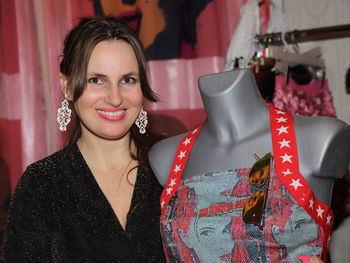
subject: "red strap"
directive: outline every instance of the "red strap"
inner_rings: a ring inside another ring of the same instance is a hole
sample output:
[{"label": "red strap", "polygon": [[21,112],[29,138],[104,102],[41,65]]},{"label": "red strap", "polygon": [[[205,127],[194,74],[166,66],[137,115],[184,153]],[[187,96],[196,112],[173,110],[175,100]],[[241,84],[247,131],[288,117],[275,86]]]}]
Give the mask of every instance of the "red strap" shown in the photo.
[{"label": "red strap", "polygon": [[182,175],[193,145],[204,123],[187,134],[180,142],[173,162],[171,168],[168,179],[167,184],[164,189],[161,196],[161,214],[163,214],[165,208],[172,197],[177,190],[180,184],[178,183],[181,181]]},{"label": "red strap", "polygon": [[327,251],[327,243],[331,232],[333,219],[333,214],[330,208],[325,204],[316,198],[304,177],[300,174],[299,167],[297,147],[294,126],[294,120],[292,115],[278,109],[271,104],[270,105],[270,123],[274,157],[277,173],[280,180],[292,195],[300,206],[304,208],[307,213],[325,230],[325,241],[322,258],[325,258]]}]

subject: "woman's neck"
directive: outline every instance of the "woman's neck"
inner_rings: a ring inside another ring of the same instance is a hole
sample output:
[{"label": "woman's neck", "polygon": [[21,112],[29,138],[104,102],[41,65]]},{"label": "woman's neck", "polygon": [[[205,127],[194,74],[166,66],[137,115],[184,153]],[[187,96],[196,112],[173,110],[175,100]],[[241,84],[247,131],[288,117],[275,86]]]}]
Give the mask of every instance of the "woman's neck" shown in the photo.
[{"label": "woman's neck", "polygon": [[107,169],[111,167],[115,168],[120,166],[124,166],[124,163],[131,161],[131,152],[136,153],[136,147],[133,142],[129,143],[131,139],[129,134],[118,140],[106,140],[95,136],[90,134],[86,135],[83,133],[81,138],[78,139],[77,144],[79,149],[90,166],[97,167],[104,167]]}]

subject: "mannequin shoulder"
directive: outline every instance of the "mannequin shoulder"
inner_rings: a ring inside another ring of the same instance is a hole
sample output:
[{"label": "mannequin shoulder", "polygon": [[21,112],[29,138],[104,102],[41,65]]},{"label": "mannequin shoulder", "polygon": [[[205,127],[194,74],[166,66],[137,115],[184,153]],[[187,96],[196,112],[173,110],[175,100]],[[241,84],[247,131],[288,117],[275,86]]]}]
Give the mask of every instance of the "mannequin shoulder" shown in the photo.
[{"label": "mannequin shoulder", "polygon": [[304,116],[294,116],[295,122],[297,126],[298,124],[300,128],[314,129],[321,128],[323,129],[321,130],[327,133],[333,133],[345,127],[349,126],[348,124],[341,120],[333,117],[324,117],[320,116],[316,117]]},{"label": "mannequin shoulder", "polygon": [[157,161],[164,160],[168,160],[173,159],[170,157],[174,157],[175,154],[179,143],[181,140],[186,134],[181,134],[176,136],[175,136],[164,139],[158,142],[152,146],[149,152],[149,157],[151,162],[157,164]]},{"label": "mannequin shoulder", "polygon": [[313,162],[318,164],[319,171],[322,176],[337,177],[341,177],[349,166],[350,160],[350,126],[346,123],[338,119],[329,117],[305,117],[300,116],[295,117],[296,131],[298,146],[306,154],[310,154],[314,157]]},{"label": "mannequin shoulder", "polygon": [[154,173],[160,184],[164,186],[166,184],[168,175],[179,144],[182,139],[187,133],[178,135],[160,141],[153,145],[149,152],[149,159],[151,167]]},{"label": "mannequin shoulder", "polygon": [[[324,144],[330,142],[334,140],[345,139],[349,139],[350,133],[350,126],[346,123],[336,118],[326,117],[313,117],[299,116],[295,116],[295,123],[296,131],[298,135],[306,136],[306,139],[318,144]],[[344,143],[350,144],[350,141],[344,141]]]}]

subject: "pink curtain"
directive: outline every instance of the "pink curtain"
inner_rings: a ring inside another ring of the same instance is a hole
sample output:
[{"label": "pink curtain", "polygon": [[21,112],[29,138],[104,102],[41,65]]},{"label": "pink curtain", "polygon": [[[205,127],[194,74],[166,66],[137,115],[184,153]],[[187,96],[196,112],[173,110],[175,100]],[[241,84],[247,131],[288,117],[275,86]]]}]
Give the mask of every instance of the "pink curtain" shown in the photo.
[{"label": "pink curtain", "polygon": [[89,2],[84,3],[85,8],[80,9],[76,6],[83,1],[71,0],[24,0],[0,0],[1,24],[1,37],[0,44],[1,64],[0,81],[1,85],[0,94],[0,157],[7,169],[0,167],[0,176],[7,176],[11,178],[11,189],[13,190],[20,176],[27,165],[44,157],[61,147],[65,138],[57,132],[56,115],[56,110],[61,99],[58,83],[59,63],[59,56],[61,51],[64,36],[73,23],[73,10],[76,16],[92,15],[92,5],[89,13],[88,6]]},{"label": "pink curtain", "polygon": [[[146,105],[151,115],[150,122],[151,128],[155,131],[167,135],[174,135],[184,132],[193,128],[205,120],[205,115],[197,83],[200,76],[216,72],[222,71],[224,66],[224,61],[223,57],[204,57],[193,59],[180,59],[153,61],[149,61],[150,76],[150,80],[153,90],[160,95],[160,102]],[[165,123],[167,125],[161,125]]]},{"label": "pink curtain", "polygon": [[1,1],[1,32],[2,36],[1,41],[2,60],[1,79],[1,104],[0,108],[1,120],[0,128],[1,130],[1,151],[2,157],[9,167],[12,189],[23,169],[24,164],[32,161],[36,158],[43,156],[47,151],[47,141],[41,138],[46,138],[46,131],[41,127],[46,125],[46,118],[43,106],[44,99],[42,81],[42,77],[40,73],[40,65],[38,62],[39,55],[38,48],[38,40],[36,37],[36,28],[34,12],[34,6],[29,3],[32,1],[22,1],[20,7],[16,1]]},{"label": "pink curtain", "polygon": [[[79,17],[94,15],[93,2],[89,0],[0,0],[1,27],[0,52],[0,162],[0,177],[10,178],[12,191],[26,166],[52,153],[64,145],[65,138],[58,132],[58,127],[56,123],[56,111],[62,99],[58,84],[60,55],[65,34],[77,22]],[[149,61],[151,84],[162,100],[159,104],[145,105],[149,111],[153,122],[151,126],[153,130],[172,135],[190,129],[205,119],[205,115],[197,86],[198,77],[202,75],[222,71],[227,47],[239,18],[239,7],[246,1],[215,0],[205,8],[201,22],[203,26],[198,29],[199,37],[203,40],[197,45],[198,58]],[[212,38],[217,39],[214,45],[207,45]],[[169,125],[160,125],[165,123]]]}]

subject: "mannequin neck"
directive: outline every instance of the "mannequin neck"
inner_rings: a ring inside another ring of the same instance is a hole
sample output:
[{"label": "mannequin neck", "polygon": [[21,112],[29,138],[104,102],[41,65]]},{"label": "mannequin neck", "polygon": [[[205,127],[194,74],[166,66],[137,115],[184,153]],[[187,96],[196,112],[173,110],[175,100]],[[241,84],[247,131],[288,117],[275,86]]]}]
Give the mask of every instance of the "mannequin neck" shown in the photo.
[{"label": "mannequin neck", "polygon": [[263,100],[258,89],[253,71],[248,70],[237,70],[202,76],[199,80],[199,86],[203,102],[207,116],[206,131],[210,136],[214,136],[218,141],[223,143],[237,139],[241,140],[252,135],[262,131],[262,129],[267,125],[263,125],[269,117],[268,110],[268,106]]}]

